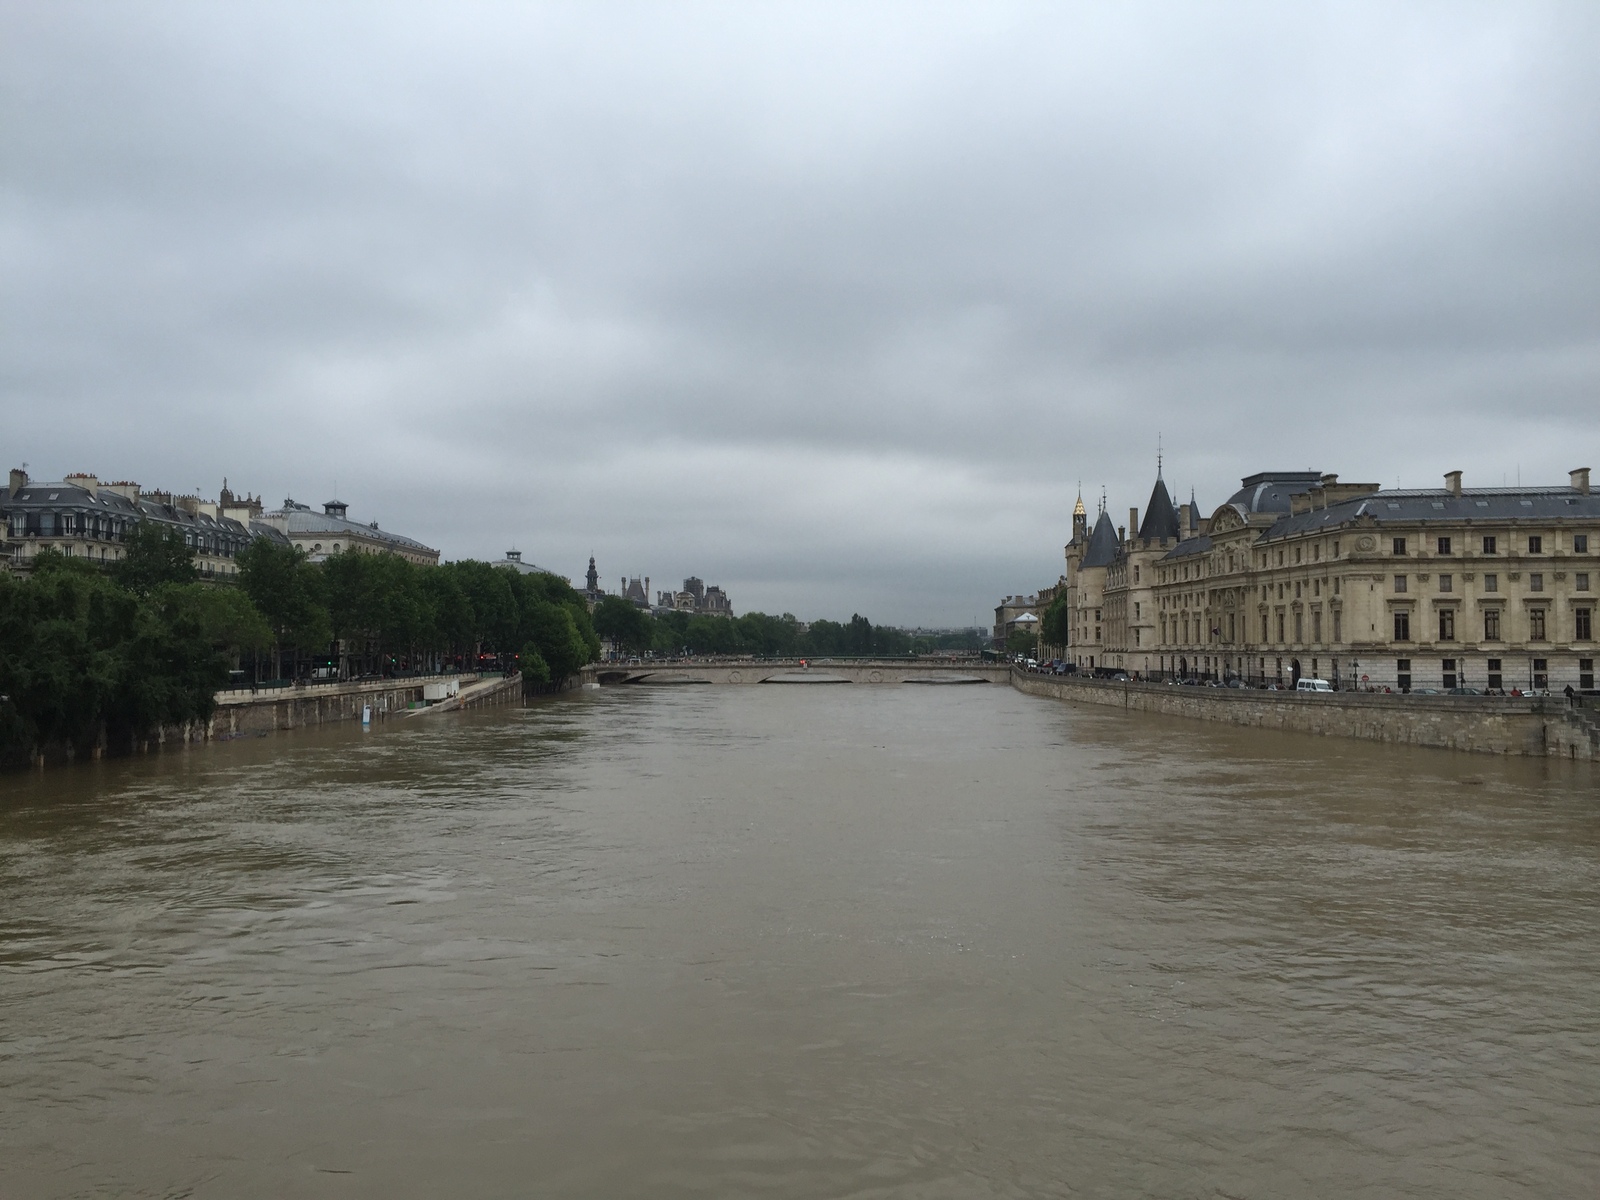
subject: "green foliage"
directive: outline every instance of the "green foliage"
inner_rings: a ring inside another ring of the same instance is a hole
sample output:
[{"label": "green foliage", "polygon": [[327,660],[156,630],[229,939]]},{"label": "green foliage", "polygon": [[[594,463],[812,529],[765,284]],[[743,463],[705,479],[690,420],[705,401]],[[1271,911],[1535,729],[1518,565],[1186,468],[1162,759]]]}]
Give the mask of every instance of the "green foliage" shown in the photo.
[{"label": "green foliage", "polygon": [[216,690],[226,680],[227,659],[213,638],[241,632],[239,623],[230,624],[222,607],[198,600],[187,585],[167,585],[148,595],[139,595],[98,570],[85,571],[48,562],[27,580],[0,579],[0,692],[9,698],[0,707],[0,759],[14,766],[45,745],[70,746],[82,754],[98,744],[118,749],[155,733],[160,727],[209,718]]},{"label": "green foliage", "polygon": [[303,550],[261,538],[253,542],[237,557],[240,586],[267,623],[274,643],[309,649],[326,644],[331,635],[327,609],[323,606],[320,569],[308,564]]},{"label": "green foliage", "polygon": [[1047,609],[1042,619],[1040,632],[1044,644],[1052,647],[1063,648],[1069,644],[1069,619],[1066,594],[1057,596]]},{"label": "green foliage", "polygon": [[184,535],[175,528],[152,521],[141,521],[134,526],[125,539],[123,557],[111,566],[111,577],[127,589],[139,595],[146,595],[163,584],[178,584],[194,582],[198,577],[194,562],[194,550],[185,543]]},{"label": "green foliage", "polygon": [[610,640],[626,651],[639,653],[652,646],[654,631],[650,615],[620,596],[607,596],[598,602],[592,616],[593,626],[599,637]]},{"label": "green foliage", "polygon": [[1005,645],[1006,653],[1013,655],[1020,654],[1031,657],[1035,655],[1038,644],[1038,637],[1032,628],[1017,628],[1008,634]]},{"label": "green foliage", "polygon": [[533,599],[523,614],[523,624],[528,636],[528,644],[532,645],[548,668],[551,679],[558,683],[563,682],[591,659],[589,646],[577,627],[572,612],[568,607],[540,599]]},{"label": "green foliage", "polygon": [[526,690],[549,683],[551,679],[550,668],[544,659],[537,643],[530,641],[523,648],[518,658],[518,664]]}]

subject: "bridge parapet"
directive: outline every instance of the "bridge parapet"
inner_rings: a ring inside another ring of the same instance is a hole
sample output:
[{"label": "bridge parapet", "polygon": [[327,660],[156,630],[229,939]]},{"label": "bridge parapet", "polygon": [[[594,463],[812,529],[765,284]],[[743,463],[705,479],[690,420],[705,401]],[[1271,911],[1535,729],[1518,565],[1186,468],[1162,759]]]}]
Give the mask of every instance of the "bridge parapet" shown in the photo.
[{"label": "bridge parapet", "polygon": [[1004,664],[962,660],[827,659],[793,660],[738,660],[709,662],[664,660],[639,663],[596,663],[582,669],[583,681],[605,685],[632,684],[801,685],[843,684],[896,685],[906,684],[951,685],[1007,682],[1008,672]]}]

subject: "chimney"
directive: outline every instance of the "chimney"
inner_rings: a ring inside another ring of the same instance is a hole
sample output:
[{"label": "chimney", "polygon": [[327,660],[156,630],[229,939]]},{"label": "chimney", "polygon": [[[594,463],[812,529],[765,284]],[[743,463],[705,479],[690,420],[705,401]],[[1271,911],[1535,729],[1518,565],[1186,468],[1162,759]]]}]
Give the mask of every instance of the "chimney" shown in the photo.
[{"label": "chimney", "polygon": [[96,476],[91,473],[74,473],[65,476],[63,482],[82,488],[92,496],[96,496],[99,482]]},{"label": "chimney", "polygon": [[9,496],[14,497],[20,489],[27,486],[30,479],[24,470],[14,468],[10,470],[9,483]]},{"label": "chimney", "polygon": [[1127,543],[1127,532],[1126,527],[1118,527],[1118,542],[1120,546]]},{"label": "chimney", "polygon": [[[1585,467],[1573,470],[1569,474],[1572,488],[1581,494],[1590,495],[1590,468]],[[12,472],[15,478],[16,472]]]},{"label": "chimney", "polygon": [[1180,527],[1179,532],[1179,540],[1181,541],[1188,537],[1191,524],[1190,504],[1184,503],[1179,506]]},{"label": "chimney", "polygon": [[1444,474],[1446,489],[1452,496],[1462,496],[1462,473],[1459,469]]},{"label": "chimney", "polygon": [[1130,507],[1129,512],[1129,520],[1128,529],[1131,536],[1137,536],[1138,524],[1138,511],[1137,507]]}]

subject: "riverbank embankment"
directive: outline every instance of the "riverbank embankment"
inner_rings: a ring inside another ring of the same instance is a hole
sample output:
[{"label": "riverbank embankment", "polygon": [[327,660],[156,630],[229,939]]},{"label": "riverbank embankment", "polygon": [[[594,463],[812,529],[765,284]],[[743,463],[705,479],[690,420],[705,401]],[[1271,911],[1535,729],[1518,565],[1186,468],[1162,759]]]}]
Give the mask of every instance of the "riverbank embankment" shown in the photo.
[{"label": "riverbank embankment", "polygon": [[1591,717],[1570,708],[1563,697],[1523,697],[1280,692],[1097,680],[1037,674],[1013,667],[1011,685],[1027,694],[1081,703],[1252,727],[1493,754],[1600,761],[1600,733]]},{"label": "riverbank embankment", "polygon": [[[219,693],[211,721],[186,738],[180,732],[177,740],[224,740],[233,737],[274,732],[361,718],[364,709],[370,706],[373,720],[410,711],[424,711],[410,706],[423,703],[425,685],[458,685],[463,692],[472,689],[481,679],[475,674],[418,678],[369,680],[307,685],[257,692],[240,690]],[[492,682],[503,682],[497,675]]]}]

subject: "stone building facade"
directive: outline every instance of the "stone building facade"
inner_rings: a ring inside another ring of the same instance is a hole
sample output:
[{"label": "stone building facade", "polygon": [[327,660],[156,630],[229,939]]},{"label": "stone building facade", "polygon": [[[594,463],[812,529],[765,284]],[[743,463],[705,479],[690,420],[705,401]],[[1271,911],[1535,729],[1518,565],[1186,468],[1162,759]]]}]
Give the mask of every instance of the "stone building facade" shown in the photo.
[{"label": "stone building facade", "polygon": [[[1252,476],[1203,523],[1180,513],[1178,538],[1162,546],[1165,518],[1135,538],[1109,530],[1116,550],[1106,559],[1106,533],[1086,534],[1079,516],[1067,554],[1073,637],[1069,656],[1084,670],[1120,669],[1149,678],[1178,676],[1291,686],[1300,677],[1323,677],[1343,689],[1544,691],[1595,688],[1595,617],[1600,601],[1600,498],[1591,491],[1588,469],[1579,469],[1564,487],[1465,489],[1460,472],[1450,472],[1439,489],[1384,489],[1314,472],[1265,472]],[[1161,510],[1159,495],[1146,513]],[[1103,550],[1090,552],[1098,534]]]},{"label": "stone building facade", "polygon": [[262,514],[262,520],[282,533],[294,545],[303,549],[312,562],[320,562],[337,553],[392,553],[418,565],[434,566],[438,564],[440,552],[414,539],[380,529],[377,522],[362,523],[348,518],[348,505],[338,500],[326,502],[320,514],[308,506],[286,497],[282,508]]},{"label": "stone building facade", "polygon": [[5,493],[0,496],[0,521],[7,564],[15,571],[29,571],[39,551],[49,548],[71,557],[109,565],[121,559],[128,534],[139,522],[152,521],[179,532],[194,552],[195,567],[202,578],[227,579],[237,574],[237,555],[258,536],[280,537],[253,517],[251,504],[259,514],[259,501],[236,500],[225,484],[218,502],[143,488],[129,481],[103,482],[92,474],[70,474],[59,482],[32,481],[25,471],[12,469]]}]

